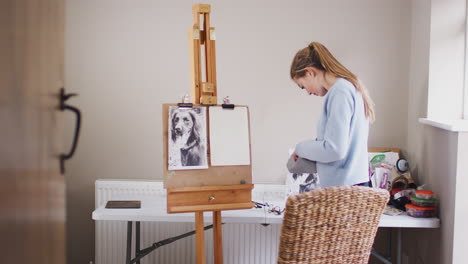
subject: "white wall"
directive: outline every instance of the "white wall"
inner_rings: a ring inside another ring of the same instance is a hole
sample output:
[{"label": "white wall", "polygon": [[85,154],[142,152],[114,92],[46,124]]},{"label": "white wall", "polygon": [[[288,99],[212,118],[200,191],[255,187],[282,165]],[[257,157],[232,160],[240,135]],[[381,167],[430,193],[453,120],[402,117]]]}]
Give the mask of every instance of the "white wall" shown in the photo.
[{"label": "white wall", "polygon": [[[376,104],[377,120],[371,128],[369,145],[406,148],[408,126],[408,91],[410,52],[410,2],[405,0],[394,1],[380,0],[333,0],[329,1],[309,0],[258,0],[212,1],[212,24],[216,29],[218,88],[219,99],[228,94],[234,103],[250,105],[253,166],[253,180],[257,183],[280,183],[284,182],[287,149],[300,140],[315,137],[315,128],[320,112],[322,99],[308,96],[289,80],[289,66],[295,52],[312,41],[319,41],[325,44],[343,64],[361,77],[368,87]],[[162,165],[162,125],[161,103],[177,102],[182,95],[190,91],[187,30],[192,25],[191,6],[194,1],[114,0],[68,0],[66,12],[66,85],[68,91],[80,93],[79,97],[71,100],[70,104],[79,106],[83,112],[82,133],[76,155],[67,165],[68,233],[68,263],[88,263],[93,257],[93,223],[90,218],[94,199],[94,180],[103,178],[161,179]],[[70,117],[68,128],[71,135],[74,121]]]},{"label": "white wall", "polygon": [[466,202],[466,189],[468,186],[468,163],[465,161],[468,161],[468,132],[463,132],[458,134],[457,163],[457,169],[456,188],[454,210],[454,226],[453,249],[453,263],[466,263],[468,259],[466,254],[468,231],[468,227],[466,224],[466,219],[468,219],[468,206]]},{"label": "white wall", "polygon": [[464,224],[466,220],[467,212],[463,196],[468,184],[466,180],[468,142],[466,134],[444,130],[420,124],[418,118],[424,117],[452,119],[461,117],[461,95],[463,80],[463,68],[464,48],[460,41],[464,41],[464,0],[435,0],[431,1],[421,0],[412,0],[411,27],[411,47],[410,74],[408,96],[408,132],[407,151],[413,174],[418,182],[427,184],[427,188],[432,189],[439,198],[439,215],[441,219],[441,228],[434,230],[405,230],[403,234],[404,248],[403,255],[408,255],[409,263],[466,263],[466,238],[468,234]]}]

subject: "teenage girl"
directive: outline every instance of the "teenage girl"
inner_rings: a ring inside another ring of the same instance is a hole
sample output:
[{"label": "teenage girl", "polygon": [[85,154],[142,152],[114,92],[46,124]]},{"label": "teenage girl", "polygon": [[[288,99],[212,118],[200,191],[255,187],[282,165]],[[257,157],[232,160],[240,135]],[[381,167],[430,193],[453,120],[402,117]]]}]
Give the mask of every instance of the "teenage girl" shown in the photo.
[{"label": "teenage girl", "polygon": [[339,62],[334,57],[325,46],[317,42],[312,42],[307,47],[300,50],[295,55],[291,65],[290,76],[293,81],[310,95],[325,97],[321,115],[317,129],[317,139],[304,141],[297,144],[293,156],[294,160],[300,157],[317,162],[318,173],[322,187],[345,185],[358,185],[369,186],[368,159],[368,143],[369,122],[374,121],[375,117],[373,103],[366,88],[359,80],[356,75],[351,72]]}]

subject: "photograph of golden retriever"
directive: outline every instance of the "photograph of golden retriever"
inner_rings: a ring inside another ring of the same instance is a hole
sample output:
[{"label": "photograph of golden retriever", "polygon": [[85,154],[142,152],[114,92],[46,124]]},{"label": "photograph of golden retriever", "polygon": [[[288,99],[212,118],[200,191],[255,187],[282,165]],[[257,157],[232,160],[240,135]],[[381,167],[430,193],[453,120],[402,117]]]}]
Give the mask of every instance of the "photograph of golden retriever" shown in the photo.
[{"label": "photograph of golden retriever", "polygon": [[207,148],[206,144],[207,140],[206,131],[206,107],[180,108],[177,106],[171,106],[169,109],[169,141],[169,153],[168,157],[169,165],[169,170],[194,169],[198,169],[207,168]]}]

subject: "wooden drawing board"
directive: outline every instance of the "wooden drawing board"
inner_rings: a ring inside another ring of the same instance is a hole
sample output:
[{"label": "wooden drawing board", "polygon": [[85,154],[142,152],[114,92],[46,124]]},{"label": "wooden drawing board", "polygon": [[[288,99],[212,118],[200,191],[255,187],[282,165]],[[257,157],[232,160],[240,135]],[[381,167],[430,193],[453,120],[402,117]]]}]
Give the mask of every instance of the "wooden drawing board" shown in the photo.
[{"label": "wooden drawing board", "polygon": [[[163,126],[163,143],[164,147],[163,156],[163,172],[164,186],[166,189],[171,188],[204,186],[215,186],[238,185],[242,182],[245,184],[252,184],[252,173],[251,152],[250,155],[250,165],[224,166],[211,166],[210,159],[210,145],[209,124],[207,124],[208,147],[208,169],[184,170],[168,170],[168,142],[169,138],[168,125],[169,106],[178,106],[175,104],[164,104],[162,114]],[[235,106],[238,107],[244,107],[248,110],[248,106]],[[250,151],[250,139],[249,141],[249,153]],[[197,107],[202,105],[193,105]],[[209,119],[207,116],[207,123]]]}]

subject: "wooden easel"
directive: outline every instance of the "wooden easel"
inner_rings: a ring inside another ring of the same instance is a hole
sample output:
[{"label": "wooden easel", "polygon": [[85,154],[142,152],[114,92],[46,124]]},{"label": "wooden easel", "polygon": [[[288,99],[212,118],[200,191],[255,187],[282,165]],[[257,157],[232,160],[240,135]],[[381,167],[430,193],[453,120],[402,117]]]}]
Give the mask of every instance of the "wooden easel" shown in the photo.
[{"label": "wooden easel", "polygon": [[[197,264],[202,264],[206,263],[204,244],[204,221],[203,212],[210,210],[213,214],[214,263],[223,264],[223,259],[221,215],[222,210],[248,209],[253,207],[251,200],[251,192],[253,188],[251,170],[252,172],[251,161],[250,165],[234,166],[216,166],[201,170],[167,171],[168,153],[168,147],[165,143],[164,160],[164,183],[167,190],[167,213],[195,212]],[[189,36],[191,63],[191,96],[193,105],[217,105],[217,94],[215,56],[215,37],[214,28],[210,26],[210,15],[211,7],[207,4],[195,4],[192,8],[194,24],[189,31]],[[168,142],[167,121],[163,123],[164,143]],[[168,105],[163,105],[163,120],[168,117]],[[202,57],[204,64],[205,81],[202,80],[203,71],[202,64]],[[202,54],[202,46],[204,46],[204,58]],[[201,17],[204,21],[201,26]]]}]

